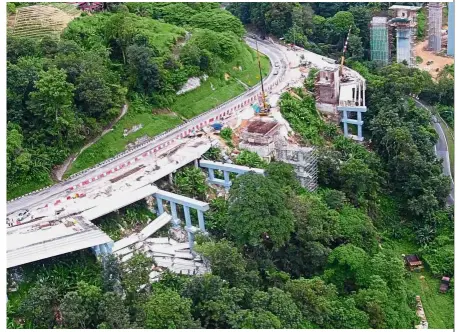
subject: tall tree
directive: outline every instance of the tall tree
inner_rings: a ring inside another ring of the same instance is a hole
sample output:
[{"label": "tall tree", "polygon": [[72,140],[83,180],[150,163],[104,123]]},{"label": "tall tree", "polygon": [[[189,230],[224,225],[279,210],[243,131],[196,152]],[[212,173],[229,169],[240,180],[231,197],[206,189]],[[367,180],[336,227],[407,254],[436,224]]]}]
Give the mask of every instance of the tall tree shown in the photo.
[{"label": "tall tree", "polygon": [[293,216],[285,203],[287,200],[283,192],[278,190],[275,182],[267,177],[253,173],[247,173],[236,178],[234,181],[230,191],[229,202],[229,219],[227,225],[227,233],[240,245],[248,244],[256,246],[266,242],[271,242],[274,247],[281,247],[289,238],[294,226]]}]

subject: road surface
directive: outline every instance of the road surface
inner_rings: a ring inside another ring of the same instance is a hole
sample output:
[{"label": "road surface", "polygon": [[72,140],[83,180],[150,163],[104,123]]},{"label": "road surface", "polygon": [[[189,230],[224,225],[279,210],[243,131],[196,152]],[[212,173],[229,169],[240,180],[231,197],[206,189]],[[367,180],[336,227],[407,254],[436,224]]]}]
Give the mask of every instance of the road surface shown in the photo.
[{"label": "road surface", "polygon": [[[115,173],[120,169],[126,170],[132,167],[130,161],[134,165],[136,160],[155,156],[155,149],[153,153],[150,149],[156,146],[163,147],[173,143],[170,141],[184,132],[189,131],[197,126],[208,122],[212,119],[216,119],[216,115],[220,115],[226,111],[248,106],[248,102],[259,95],[261,86],[257,85],[239,96],[219,106],[192,119],[180,126],[157,136],[152,141],[145,144],[136,149],[123,153],[93,167],[89,169],[76,174],[67,180],[58,183],[54,185],[11,201],[7,203],[7,214],[13,213],[22,209],[30,209],[40,207],[46,204],[54,204],[55,201],[63,198],[70,194],[79,193],[84,193],[98,187],[100,191],[107,189],[100,186],[109,183],[108,179],[120,175]],[[283,51],[274,44],[262,41],[258,41],[259,51],[269,57],[272,65],[272,69],[269,75],[264,81],[264,85],[267,89],[274,86],[285,77],[288,70],[287,65],[287,58]],[[279,62],[281,65],[278,75],[274,75],[274,64]],[[246,38],[246,41],[249,46],[255,48],[255,40],[251,38]]]},{"label": "road surface", "polygon": [[[439,137],[437,144],[435,146],[435,153],[438,159],[443,159],[443,173],[451,178],[451,190],[450,194],[448,198],[448,202],[450,205],[454,205],[454,183],[452,177],[450,162],[448,147],[446,137],[440,123],[437,121],[431,121]],[[416,99],[415,101],[417,105],[424,108],[429,111],[433,118],[436,118],[427,107],[423,103]]]}]

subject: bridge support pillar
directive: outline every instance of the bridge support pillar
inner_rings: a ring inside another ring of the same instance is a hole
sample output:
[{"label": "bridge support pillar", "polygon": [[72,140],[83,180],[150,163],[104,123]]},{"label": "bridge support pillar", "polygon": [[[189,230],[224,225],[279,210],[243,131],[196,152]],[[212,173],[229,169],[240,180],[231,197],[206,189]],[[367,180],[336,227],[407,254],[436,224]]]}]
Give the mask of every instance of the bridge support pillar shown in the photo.
[{"label": "bridge support pillar", "polygon": [[93,247],[91,248],[94,253],[97,257],[102,257],[112,253],[112,248],[114,244],[114,242],[109,242],[107,243],[101,244]]},{"label": "bridge support pillar", "polygon": [[184,206],[184,211],[186,226],[188,227],[192,227],[190,212],[190,210],[188,206],[184,205],[183,208]]},{"label": "bridge support pillar", "polygon": [[160,198],[156,198],[157,200],[158,211],[158,215],[162,215],[160,214],[164,213],[163,200]]},{"label": "bridge support pillar", "polygon": [[168,175],[169,183],[171,185],[173,185],[173,173],[171,173]]},{"label": "bridge support pillar", "polygon": [[358,140],[361,141],[363,140],[362,131],[362,127],[361,123],[363,123],[362,120],[362,116],[361,112],[357,112],[357,117],[358,123],[357,127],[358,133]]},{"label": "bridge support pillar", "polygon": [[209,180],[212,181],[213,181],[215,177],[214,173],[214,169],[210,169],[212,168],[208,169],[209,175]]},{"label": "bridge support pillar", "polygon": [[343,122],[344,132],[344,136],[347,137],[348,135],[348,130],[347,115],[347,111],[343,111]]},{"label": "bridge support pillar", "polygon": [[229,172],[224,170],[223,172],[224,176],[224,186],[227,191],[231,186],[231,183],[229,175]]},{"label": "bridge support pillar", "polygon": [[197,210],[198,219],[199,227],[200,228],[202,232],[206,232],[204,219],[204,215],[202,211],[201,210]]},{"label": "bridge support pillar", "polygon": [[170,202],[172,218],[173,227],[179,227],[180,221],[178,217],[177,212],[176,203],[174,202]]}]

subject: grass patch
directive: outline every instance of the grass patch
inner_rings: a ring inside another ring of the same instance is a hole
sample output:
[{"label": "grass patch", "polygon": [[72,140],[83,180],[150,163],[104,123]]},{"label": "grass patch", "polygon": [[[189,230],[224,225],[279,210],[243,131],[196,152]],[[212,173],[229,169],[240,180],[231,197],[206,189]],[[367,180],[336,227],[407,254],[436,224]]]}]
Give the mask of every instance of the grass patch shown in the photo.
[{"label": "grass patch", "polygon": [[21,182],[15,184],[14,188],[7,188],[7,201],[21,196],[28,193],[45,187],[54,184],[49,174],[46,174],[46,177],[42,179],[33,179],[25,180]]},{"label": "grass patch", "polygon": [[[238,79],[249,86],[253,86],[260,81],[260,76],[259,72],[256,52],[246,46],[238,58],[227,65],[224,71],[231,76],[227,81],[224,77],[210,77],[207,81],[203,82],[200,87],[177,97],[177,101],[170,108],[175,112],[188,119],[192,118],[221,104],[226,101],[231,99],[243,93],[246,89],[235,79]],[[266,77],[270,71],[270,66],[269,59],[265,56],[261,56],[261,64],[263,76]],[[212,83],[214,90],[210,87]],[[237,70],[240,66],[242,70]]]},{"label": "grass patch", "polygon": [[[185,35],[185,30],[180,27],[155,20],[148,17],[141,17],[130,13],[125,14],[128,20],[135,28],[138,33],[144,36],[148,39],[149,44],[154,46],[161,54],[168,54],[171,48],[176,42],[180,38]],[[81,16],[71,22],[63,33],[66,38],[74,40],[79,44],[90,48],[94,43],[98,43],[102,41],[103,31],[113,14],[109,13],[98,13],[100,14],[88,16]]]},{"label": "grass patch", "polygon": [[[411,279],[407,280],[408,288],[421,298],[427,320],[429,324],[429,328],[440,329],[452,329],[454,326],[454,303],[453,294],[450,292],[443,294],[439,293],[439,288],[440,280],[433,277],[429,270],[426,269],[420,273],[414,271],[411,275]],[[405,240],[389,240],[382,246],[385,248],[391,248],[400,258],[402,254],[413,254],[418,252],[419,248],[418,246]],[[423,275],[424,279],[419,278]]]},{"label": "grass patch", "polygon": [[[139,113],[137,108],[139,106],[134,104],[129,106],[128,113],[114,126],[112,131],[104,136],[94,144],[81,153],[66,174],[68,176],[87,168],[114,156],[119,153],[125,150],[127,144],[133,142],[138,138],[146,135],[153,137],[161,133],[182,123],[182,120],[171,114],[153,114],[152,109],[147,113]],[[138,124],[143,124],[143,128],[135,132],[130,134],[126,137],[123,136],[124,129],[129,129]]]},{"label": "grass patch", "polygon": [[[227,81],[223,78],[217,78],[211,77],[201,84],[199,88],[191,91],[178,97],[175,103],[171,107],[172,111],[173,111],[188,119],[192,118],[238,95],[242,94],[245,90],[242,85],[241,85],[232,78]],[[210,88],[212,83],[214,91]]]},{"label": "grass patch", "polygon": [[[231,77],[226,81],[224,77],[210,77],[198,88],[179,96],[170,108],[174,112],[185,118],[190,119],[219,105],[243,93],[245,89],[235,78],[240,80],[249,86],[255,85],[260,79],[256,52],[246,46],[243,51],[237,59],[226,65],[226,71]],[[132,103],[129,107],[128,113],[113,127],[113,131],[107,134],[81,154],[66,173],[66,177],[85,169],[114,156],[123,151],[128,143],[134,142],[136,138],[146,135],[153,137],[182,123],[181,119],[173,115],[158,115],[152,114],[152,110],[140,111],[135,109],[142,107]],[[265,56],[261,56],[261,63],[263,75],[268,76],[270,69],[269,59]],[[123,130],[142,123],[144,128],[123,138]],[[234,68],[241,65],[242,71]],[[216,90],[211,89],[211,83]]]}]

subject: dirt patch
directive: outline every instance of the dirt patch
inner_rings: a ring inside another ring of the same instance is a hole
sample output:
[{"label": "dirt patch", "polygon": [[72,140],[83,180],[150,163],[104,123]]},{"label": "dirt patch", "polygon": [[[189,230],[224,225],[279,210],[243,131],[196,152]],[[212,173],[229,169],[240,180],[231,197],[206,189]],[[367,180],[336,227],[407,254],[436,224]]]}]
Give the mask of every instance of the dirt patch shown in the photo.
[{"label": "dirt patch", "polygon": [[[428,71],[435,80],[439,73],[444,67],[446,65],[450,65],[454,63],[454,58],[450,57],[441,56],[434,53],[425,49],[427,47],[428,41],[424,41],[415,45],[415,52],[416,56],[422,57],[422,63],[418,64],[418,67],[423,70]],[[433,61],[433,64],[427,65],[427,61]],[[440,69],[437,73],[436,69]]]}]

